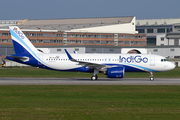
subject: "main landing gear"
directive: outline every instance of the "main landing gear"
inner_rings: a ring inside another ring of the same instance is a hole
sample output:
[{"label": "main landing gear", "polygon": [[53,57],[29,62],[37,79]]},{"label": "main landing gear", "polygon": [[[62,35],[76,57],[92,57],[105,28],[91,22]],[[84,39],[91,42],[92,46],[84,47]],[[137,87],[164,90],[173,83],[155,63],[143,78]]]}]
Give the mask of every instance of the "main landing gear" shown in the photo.
[{"label": "main landing gear", "polygon": [[150,72],[150,80],[153,81],[154,80],[153,73],[154,72]]},{"label": "main landing gear", "polygon": [[95,81],[95,80],[99,79],[98,78],[97,74],[100,72],[96,69],[94,69],[94,74],[91,78],[91,80]]}]

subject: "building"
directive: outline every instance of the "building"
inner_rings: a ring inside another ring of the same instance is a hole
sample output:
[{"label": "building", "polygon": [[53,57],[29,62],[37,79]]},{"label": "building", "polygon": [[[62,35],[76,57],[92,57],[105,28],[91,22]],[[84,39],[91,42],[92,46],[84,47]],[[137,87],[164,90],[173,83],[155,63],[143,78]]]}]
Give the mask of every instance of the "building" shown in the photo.
[{"label": "building", "polygon": [[[179,39],[180,41],[180,37],[176,37],[175,39],[172,35],[177,35],[178,30],[179,32],[180,30],[180,18],[178,19],[158,19],[140,20],[136,20],[136,29],[139,33],[146,34],[147,36],[147,46],[179,46],[180,44]],[[171,35],[171,37],[167,37],[170,36]]]},{"label": "building", "polygon": [[[44,20],[28,20],[28,19],[17,22],[17,24],[22,30],[25,34],[35,46],[55,46],[82,45],[115,46],[146,46],[146,35],[144,34],[138,34],[138,33],[135,29],[135,17],[116,17],[112,18],[98,18],[70,19],[66,19]],[[12,42],[9,31],[8,26],[2,26],[4,27],[0,27],[0,45],[12,45]]]}]

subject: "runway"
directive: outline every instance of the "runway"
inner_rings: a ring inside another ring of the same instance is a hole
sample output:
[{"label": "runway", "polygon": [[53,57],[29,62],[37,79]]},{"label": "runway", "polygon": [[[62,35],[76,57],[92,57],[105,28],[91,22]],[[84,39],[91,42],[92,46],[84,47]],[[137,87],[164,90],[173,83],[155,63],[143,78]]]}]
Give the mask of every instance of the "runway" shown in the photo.
[{"label": "runway", "polygon": [[97,79],[99,80],[93,81],[89,79],[91,78],[0,78],[0,85],[180,85],[180,78],[155,78],[155,80],[154,81],[150,81],[149,78],[127,78],[119,79],[101,78]]}]

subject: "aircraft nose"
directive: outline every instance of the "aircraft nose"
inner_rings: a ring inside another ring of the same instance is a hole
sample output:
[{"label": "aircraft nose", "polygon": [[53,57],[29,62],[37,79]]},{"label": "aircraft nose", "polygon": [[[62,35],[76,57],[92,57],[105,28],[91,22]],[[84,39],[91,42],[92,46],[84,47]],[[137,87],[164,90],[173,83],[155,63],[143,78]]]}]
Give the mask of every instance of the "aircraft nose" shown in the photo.
[{"label": "aircraft nose", "polygon": [[174,63],[171,62],[169,66],[170,69],[174,69],[176,67]]}]

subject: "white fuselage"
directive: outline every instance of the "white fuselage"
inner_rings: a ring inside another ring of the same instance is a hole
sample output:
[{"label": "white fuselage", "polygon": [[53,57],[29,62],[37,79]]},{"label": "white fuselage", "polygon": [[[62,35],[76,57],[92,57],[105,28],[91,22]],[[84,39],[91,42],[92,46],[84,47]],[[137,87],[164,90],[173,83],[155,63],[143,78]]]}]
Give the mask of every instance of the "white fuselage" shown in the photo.
[{"label": "white fuselage", "polygon": [[[73,58],[79,61],[92,63],[103,64],[113,66],[121,66],[125,67],[125,71],[130,72],[132,69],[133,68],[137,69],[141,71],[154,72],[165,71],[173,69],[175,66],[174,64],[166,60],[167,59],[163,57],[158,55],[148,54],[71,54]],[[38,57],[49,67],[58,70],[68,70],[78,68],[83,66],[75,62],[69,60],[67,55],[65,54],[38,54]]]}]

